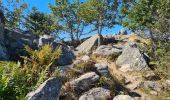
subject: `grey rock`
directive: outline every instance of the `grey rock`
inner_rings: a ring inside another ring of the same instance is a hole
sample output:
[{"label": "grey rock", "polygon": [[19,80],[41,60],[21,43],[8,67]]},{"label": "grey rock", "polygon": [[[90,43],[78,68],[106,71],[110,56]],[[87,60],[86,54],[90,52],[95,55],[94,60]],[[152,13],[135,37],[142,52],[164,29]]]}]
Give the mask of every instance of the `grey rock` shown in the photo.
[{"label": "grey rock", "polygon": [[9,58],[9,57],[6,47],[0,44],[0,60],[8,60]]},{"label": "grey rock", "polygon": [[128,95],[117,95],[117,96],[112,99],[115,100],[133,100],[135,99]]},{"label": "grey rock", "polygon": [[170,87],[170,80],[166,80],[166,82],[165,82],[168,87]]},{"label": "grey rock", "polygon": [[149,62],[147,57],[138,49],[136,44],[134,43],[126,43],[122,53],[118,58],[116,61],[116,65],[120,68],[120,70],[125,72],[128,71],[138,71],[145,70],[149,69],[148,62]]},{"label": "grey rock", "polygon": [[41,37],[40,35],[38,47],[40,47],[44,45],[45,44],[52,44],[50,43],[54,42],[54,38],[52,36],[48,35],[42,35]]},{"label": "grey rock", "polygon": [[79,99],[80,100],[110,100],[111,98],[111,94],[110,90],[102,88],[103,87],[97,87],[99,88],[94,88],[83,94]]},{"label": "grey rock", "polygon": [[91,52],[92,48],[95,46],[97,46],[97,44],[99,36],[97,35],[91,37],[85,41],[80,45],[76,48],[78,54],[79,53],[87,53]]},{"label": "grey rock", "polygon": [[57,62],[59,62],[57,63],[61,66],[72,64],[74,59],[75,59],[75,56],[72,50],[71,50],[66,46],[60,45],[59,47],[61,50],[61,54]]},{"label": "grey rock", "polygon": [[158,82],[152,81],[144,81],[141,85],[141,87],[144,87],[146,89],[150,89],[156,91],[161,91],[162,87]]},{"label": "grey rock", "polygon": [[61,83],[60,80],[59,80],[55,78],[51,78],[47,80],[41,85],[40,86],[37,90],[34,91],[29,93],[26,97],[26,99],[31,100],[57,100],[59,96],[61,87]]},{"label": "grey rock", "polygon": [[93,54],[104,56],[110,56],[114,55],[117,56],[121,54],[122,50],[121,48],[118,48],[114,46],[104,45],[100,45],[102,46],[99,46]]},{"label": "grey rock", "polygon": [[104,76],[108,75],[109,73],[108,69],[108,65],[103,63],[99,63],[95,64],[95,67],[100,74]]},{"label": "grey rock", "polygon": [[69,83],[72,88],[78,92],[83,91],[89,89],[91,85],[95,83],[95,82],[99,80],[99,75],[98,75],[94,72],[91,72],[87,73],[74,80],[70,82]]}]

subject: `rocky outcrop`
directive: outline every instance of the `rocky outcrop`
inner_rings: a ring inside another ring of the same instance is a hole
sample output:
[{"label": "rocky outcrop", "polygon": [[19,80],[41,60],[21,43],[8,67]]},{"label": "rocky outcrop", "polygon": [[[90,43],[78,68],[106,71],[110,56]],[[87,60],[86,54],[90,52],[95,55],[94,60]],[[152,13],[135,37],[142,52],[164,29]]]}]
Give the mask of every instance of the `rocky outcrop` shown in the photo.
[{"label": "rocky outcrop", "polygon": [[9,58],[9,56],[7,50],[5,46],[4,47],[2,43],[2,46],[0,43],[0,60],[8,60]]},{"label": "rocky outcrop", "polygon": [[113,55],[117,56],[121,54],[122,50],[123,49],[113,46],[106,45],[103,45],[99,46],[93,54],[103,56],[115,56]]},{"label": "rocky outcrop", "polygon": [[148,64],[149,62],[149,58],[136,47],[138,46],[134,43],[126,43],[122,53],[118,58],[116,61],[116,64],[121,71],[124,71],[122,72],[137,70],[135,71],[145,70],[149,68]]},{"label": "rocky outcrop", "polygon": [[94,72],[89,72],[85,74],[74,80],[70,82],[69,81],[69,85],[76,91],[79,92],[89,89],[91,86],[92,85],[97,81],[99,80],[99,75],[98,75]]},{"label": "rocky outcrop", "polygon": [[105,89],[101,87],[97,88],[94,88],[83,94],[79,99],[80,100],[110,100],[111,98],[111,91],[107,89]]},{"label": "rocky outcrop", "polygon": [[108,69],[108,65],[103,63],[99,63],[95,64],[95,67],[100,74],[104,76],[108,75],[109,73]]},{"label": "rocky outcrop", "polygon": [[87,54],[91,52],[92,48],[95,46],[97,46],[97,44],[99,36],[97,35],[91,37],[85,41],[80,45],[76,48],[78,54],[81,53],[87,53]]},{"label": "rocky outcrop", "polygon": [[58,100],[58,98],[60,93],[61,85],[60,80],[59,80],[55,78],[51,78],[47,80],[38,88],[38,89],[34,91],[29,93],[26,97],[26,99],[31,100]]},{"label": "rocky outcrop", "polygon": [[135,100],[135,99],[128,95],[117,95],[117,96],[112,99],[114,100]]}]

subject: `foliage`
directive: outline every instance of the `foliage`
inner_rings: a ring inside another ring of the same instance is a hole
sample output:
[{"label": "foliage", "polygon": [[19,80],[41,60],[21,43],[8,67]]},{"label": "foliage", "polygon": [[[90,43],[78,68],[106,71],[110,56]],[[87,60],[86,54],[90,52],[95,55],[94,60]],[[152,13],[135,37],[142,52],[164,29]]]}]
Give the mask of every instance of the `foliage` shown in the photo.
[{"label": "foliage", "polygon": [[170,20],[169,22],[170,16],[170,1],[168,0],[137,0],[139,1],[128,0],[130,1],[122,2],[122,6],[120,10],[121,13],[124,20],[122,25],[129,28],[130,29],[135,30],[148,28],[149,30],[155,34],[157,33],[162,34],[166,34],[170,32]]},{"label": "foliage", "polygon": [[62,35],[64,31],[65,32],[69,34],[67,35],[69,35],[72,42],[75,42],[75,40],[79,40],[82,35],[84,28],[86,25],[80,18],[78,15],[78,8],[80,4],[80,1],[78,0],[74,0],[76,1],[72,2],[68,0],[56,0],[55,6],[49,5],[53,14],[54,14],[56,18],[62,26],[61,31],[62,29]]},{"label": "foliage", "polygon": [[[86,23],[90,23],[94,28],[93,27],[92,31],[97,31],[100,36],[101,34],[103,29],[106,28],[112,28],[116,23],[117,25],[116,16],[117,18],[116,14],[117,15],[118,4],[117,0],[106,0],[108,1],[104,0],[88,0],[82,4],[81,5],[78,10],[78,13],[81,19]],[[99,39],[99,43],[100,45],[100,41]]]},{"label": "foliage", "polygon": [[54,32],[56,33],[57,31],[60,27],[57,22],[57,20],[56,22],[53,18],[53,16],[46,14],[43,13],[39,11],[34,7],[32,8],[32,12],[27,15],[27,17],[25,17],[25,19],[24,26],[29,30],[34,31],[32,32],[38,35],[49,34],[50,34]]},{"label": "foliage", "polygon": [[7,4],[7,6],[3,6],[3,9],[5,17],[5,23],[6,27],[14,29],[18,28],[20,29],[23,19],[23,14],[24,12],[27,8],[27,4],[22,0],[7,0],[5,1]]},{"label": "foliage", "polygon": [[1,62],[0,65],[1,65],[0,70],[0,99],[4,99],[11,100],[20,99],[22,100],[28,92],[32,91],[48,78],[55,75],[56,73],[54,66],[55,62],[58,58],[60,54],[60,49],[55,49],[57,50],[52,51],[52,47],[51,49],[50,45],[46,45],[39,50],[32,50],[31,48],[27,47],[26,46],[26,50],[29,54],[29,57],[23,57],[24,59],[24,63],[22,64],[18,62],[17,64],[14,62]]}]

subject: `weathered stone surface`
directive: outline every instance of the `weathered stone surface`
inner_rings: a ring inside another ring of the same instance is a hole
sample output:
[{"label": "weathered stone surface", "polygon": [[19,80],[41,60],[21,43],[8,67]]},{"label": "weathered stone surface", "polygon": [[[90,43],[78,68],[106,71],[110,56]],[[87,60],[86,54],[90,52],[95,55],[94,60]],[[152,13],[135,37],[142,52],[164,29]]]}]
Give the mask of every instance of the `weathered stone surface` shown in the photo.
[{"label": "weathered stone surface", "polygon": [[5,60],[9,59],[9,55],[8,55],[6,47],[1,45],[0,43],[0,60]]},{"label": "weathered stone surface", "polygon": [[69,83],[72,88],[78,92],[83,91],[89,89],[89,87],[97,81],[99,80],[99,75],[98,75],[94,72],[90,72],[88,73],[87,73],[74,80],[70,82]]},{"label": "weathered stone surface", "polygon": [[99,37],[100,36],[96,35],[91,37],[85,41],[80,45],[76,48],[78,54],[79,53],[87,53],[91,52],[91,51],[94,46],[97,46],[97,42]]},{"label": "weathered stone surface", "polygon": [[85,55],[80,59],[85,62],[86,62],[90,60],[90,57],[86,55]]},{"label": "weathered stone surface", "polygon": [[118,48],[114,46],[104,45],[100,45],[102,46],[99,46],[93,54],[104,56],[110,56],[114,55],[117,56],[121,54],[122,50],[121,48]]},{"label": "weathered stone surface", "polygon": [[61,45],[60,47],[61,51],[61,55],[58,60],[58,64],[62,66],[72,64],[74,59],[75,59],[75,56],[72,50],[71,50],[66,46]]},{"label": "weathered stone surface", "polygon": [[37,90],[34,91],[29,93],[26,97],[28,100],[57,100],[59,96],[60,92],[61,86],[60,80],[59,80],[55,78],[51,78],[47,80],[41,85],[40,86]]},{"label": "weathered stone surface", "polygon": [[156,91],[161,91],[162,86],[157,82],[153,81],[144,81],[141,85],[141,87],[143,87],[147,89],[150,89]]},{"label": "weathered stone surface", "polygon": [[50,43],[54,42],[54,38],[52,36],[48,35],[42,35],[41,37],[40,35],[38,47],[40,47],[44,45],[45,44],[52,44]]},{"label": "weathered stone surface", "polygon": [[83,94],[79,99],[80,100],[110,100],[111,98],[111,94],[110,90],[102,88],[103,87],[98,87],[100,88],[94,88]]},{"label": "weathered stone surface", "polygon": [[135,99],[128,95],[117,95],[117,96],[112,99],[115,100],[133,100]]},{"label": "weathered stone surface", "polygon": [[108,67],[108,65],[103,63],[98,63],[94,65],[96,66],[95,67],[100,74],[105,76],[109,74]]},{"label": "weathered stone surface", "polygon": [[144,53],[143,53],[138,49],[136,44],[134,43],[126,43],[122,53],[118,58],[116,61],[116,65],[120,68],[120,70],[125,72],[128,71],[132,71],[137,70],[135,71],[145,70],[149,68],[148,65],[148,59]]}]

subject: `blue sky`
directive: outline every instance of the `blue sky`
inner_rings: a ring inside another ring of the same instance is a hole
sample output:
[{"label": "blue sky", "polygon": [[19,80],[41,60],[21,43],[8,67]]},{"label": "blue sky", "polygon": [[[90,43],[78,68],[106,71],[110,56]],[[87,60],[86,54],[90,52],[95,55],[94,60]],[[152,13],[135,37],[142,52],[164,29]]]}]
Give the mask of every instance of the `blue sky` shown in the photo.
[{"label": "blue sky", "polygon": [[[54,5],[54,0],[24,0],[27,4],[30,10],[31,10],[32,7],[37,7],[39,10],[40,11],[47,13],[50,13],[50,10],[48,6],[49,3]],[[122,28],[121,26],[116,25],[114,28],[110,29],[104,29],[102,33],[104,34],[102,35],[114,35],[114,34],[119,32]],[[81,0],[84,1],[86,0]],[[91,33],[94,34],[96,33]],[[89,36],[88,34],[87,36]]]}]

